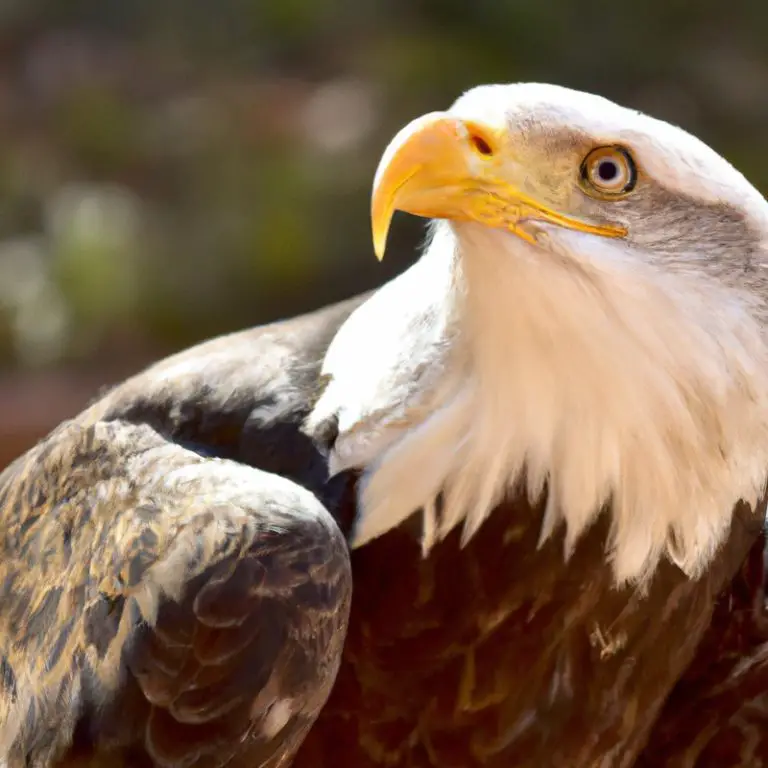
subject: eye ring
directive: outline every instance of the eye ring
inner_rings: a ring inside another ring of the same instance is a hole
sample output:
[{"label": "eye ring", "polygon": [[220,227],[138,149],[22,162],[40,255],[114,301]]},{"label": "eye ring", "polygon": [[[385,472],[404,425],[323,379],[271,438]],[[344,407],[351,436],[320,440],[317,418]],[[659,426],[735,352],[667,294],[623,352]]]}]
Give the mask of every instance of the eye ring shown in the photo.
[{"label": "eye ring", "polygon": [[635,187],[637,180],[637,169],[631,154],[622,146],[604,146],[596,148],[589,152],[582,162],[580,170],[582,186],[588,194],[603,199],[619,199],[630,193]]}]

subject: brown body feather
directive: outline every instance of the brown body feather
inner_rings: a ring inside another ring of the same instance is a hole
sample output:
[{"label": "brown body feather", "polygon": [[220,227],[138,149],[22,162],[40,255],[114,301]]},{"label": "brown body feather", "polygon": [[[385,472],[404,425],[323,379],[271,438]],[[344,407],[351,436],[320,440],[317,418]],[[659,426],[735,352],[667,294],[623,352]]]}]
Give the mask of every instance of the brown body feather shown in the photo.
[{"label": "brown body feather", "polygon": [[[603,549],[606,527],[598,525],[578,547],[567,567],[562,560],[562,540],[536,551],[539,511],[517,501],[497,510],[465,550],[459,548],[459,534],[454,534],[425,560],[420,560],[418,543],[404,532],[393,532],[353,554],[355,597],[344,659],[333,694],[295,763],[298,768],[400,766],[412,768],[632,767],[654,729],[665,720],[658,716],[666,697],[694,657],[701,640],[709,631],[716,655],[727,653],[728,627],[710,624],[712,610],[736,563],[745,556],[756,533],[750,510],[737,509],[732,536],[718,561],[700,581],[693,583],[668,563],[662,565],[646,597],[613,588]],[[706,720],[693,704],[690,711],[696,728]],[[728,765],[748,767],[756,763],[700,763],[701,768]],[[652,758],[648,766],[668,765]],[[669,729],[674,731],[674,709]]]},{"label": "brown body feather", "polygon": [[[304,318],[216,340],[171,358],[123,384],[16,462],[0,478],[0,647],[4,659],[1,748],[14,766],[287,766],[297,749],[295,768],[558,766],[759,766],[743,746],[767,686],[761,629],[763,568],[761,527],[765,509],[736,508],[730,538],[707,573],[695,583],[665,562],[644,595],[614,588],[604,551],[605,519],[594,526],[565,564],[560,538],[536,549],[542,510],[513,499],[496,511],[464,550],[454,534],[422,560],[416,536],[407,525],[352,553],[354,600],[346,633],[352,579],[344,539],[324,509],[347,531],[354,513],[355,478],[346,474],[329,481],[321,449],[334,439],[332,424],[312,442],[300,427],[323,387],[317,373],[328,342],[360,298]],[[712,751],[735,731],[741,736],[739,760]],[[685,761],[695,741],[698,757]]]}]

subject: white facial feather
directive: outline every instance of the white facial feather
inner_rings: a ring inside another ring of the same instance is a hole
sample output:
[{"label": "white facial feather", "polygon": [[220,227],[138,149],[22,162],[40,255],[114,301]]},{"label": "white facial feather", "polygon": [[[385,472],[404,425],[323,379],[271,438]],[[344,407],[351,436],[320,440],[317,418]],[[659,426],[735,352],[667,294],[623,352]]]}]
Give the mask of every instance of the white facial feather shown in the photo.
[{"label": "white facial feather", "polygon": [[[386,532],[418,510],[424,511],[424,550],[460,523],[468,539],[523,475],[532,501],[549,487],[542,542],[562,523],[566,525],[566,555],[606,504],[611,503],[612,533],[608,546],[617,582],[645,582],[665,554],[694,578],[708,565],[728,531],[734,504],[742,499],[754,504],[765,485],[768,462],[768,353],[763,325],[763,299],[704,270],[668,268],[652,254],[628,253],[625,243],[546,226],[548,254],[510,234],[478,225],[441,223],[423,258],[351,316],[330,347],[323,370],[333,378],[310,419],[310,426],[335,413],[339,418],[339,437],[334,447],[333,468],[363,467],[355,541],[358,546]],[[476,88],[456,103],[455,113],[497,125],[521,109],[555,125],[571,124],[600,138],[631,137],[648,175],[658,174],[668,189],[705,202],[724,202],[744,213],[751,226],[768,238],[768,205],[743,177],[705,145],[680,130],[595,97],[551,86],[522,85]],[[435,499],[444,494],[440,527],[434,517]],[[701,241],[702,250],[718,245]]]},{"label": "white facial feather", "polygon": [[459,98],[451,108],[451,114],[487,122],[492,125],[514,124],[519,119],[535,115],[536,122],[543,126],[579,129],[594,138],[596,144],[622,142],[635,149],[649,175],[662,180],[669,189],[683,195],[692,195],[704,202],[716,203],[722,201],[737,203],[742,210],[768,228],[768,209],[762,196],[741,173],[710,147],[695,136],[671,124],[617,104],[603,97],[550,84],[520,83],[516,84],[481,86],[472,89]]}]

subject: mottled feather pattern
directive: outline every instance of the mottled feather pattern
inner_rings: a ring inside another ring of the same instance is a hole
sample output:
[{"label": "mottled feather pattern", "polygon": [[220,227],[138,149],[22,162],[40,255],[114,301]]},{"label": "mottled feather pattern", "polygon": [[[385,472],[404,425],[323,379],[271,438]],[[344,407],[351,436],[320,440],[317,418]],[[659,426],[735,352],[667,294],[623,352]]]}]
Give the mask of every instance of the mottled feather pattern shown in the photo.
[{"label": "mottled feather pattern", "polygon": [[[197,446],[185,429],[185,393],[199,399],[200,391],[191,377],[166,378],[148,372],[144,392],[157,384],[153,407],[135,395],[135,381],[117,389],[73,421],[65,423],[0,475],[0,584],[0,649],[3,659],[4,694],[0,700],[0,752],[10,766],[95,765],[199,766],[280,765],[294,752],[328,696],[340,660],[351,598],[349,555],[343,535],[321,502],[309,491],[289,479],[217,456],[237,451],[231,444]],[[212,422],[219,432],[243,436],[250,415],[265,425],[265,401],[252,391]],[[283,396],[274,412],[294,407]],[[208,387],[220,399],[227,387]],[[292,457],[282,467],[289,476]],[[207,442],[199,426],[198,443]]]}]

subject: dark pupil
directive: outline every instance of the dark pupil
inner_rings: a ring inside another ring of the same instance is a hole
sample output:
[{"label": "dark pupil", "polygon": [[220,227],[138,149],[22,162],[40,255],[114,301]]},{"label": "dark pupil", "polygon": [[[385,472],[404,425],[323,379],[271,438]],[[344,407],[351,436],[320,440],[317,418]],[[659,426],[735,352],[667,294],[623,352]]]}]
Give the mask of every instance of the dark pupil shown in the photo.
[{"label": "dark pupil", "polygon": [[619,174],[619,170],[616,163],[610,160],[604,160],[598,163],[597,172],[600,179],[605,182],[610,182],[615,180]]}]

